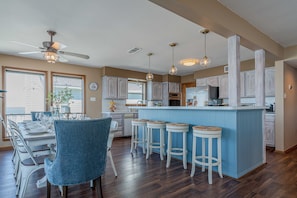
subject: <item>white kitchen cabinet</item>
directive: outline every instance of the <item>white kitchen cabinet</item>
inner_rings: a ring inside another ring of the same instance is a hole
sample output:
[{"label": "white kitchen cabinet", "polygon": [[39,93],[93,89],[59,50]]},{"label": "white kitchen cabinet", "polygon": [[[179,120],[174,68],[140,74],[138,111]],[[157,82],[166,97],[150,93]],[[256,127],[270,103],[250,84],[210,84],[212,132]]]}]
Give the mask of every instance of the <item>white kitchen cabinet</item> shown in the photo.
[{"label": "white kitchen cabinet", "polygon": [[275,147],[275,114],[265,114],[265,142],[266,146],[273,147]]},{"label": "white kitchen cabinet", "polygon": [[253,70],[249,71],[246,71],[245,74],[245,97],[255,97],[255,71]]},{"label": "white kitchen cabinet", "polygon": [[240,97],[245,97],[245,74],[246,73],[242,72],[240,74]]},{"label": "white kitchen cabinet", "polygon": [[102,117],[111,117],[113,121],[119,122],[118,123],[118,128],[116,132],[113,133],[115,133],[115,137],[130,136],[131,136],[132,130],[132,128],[131,123],[132,119],[138,118],[138,113],[126,112],[102,112]]},{"label": "white kitchen cabinet", "polygon": [[103,93],[103,97],[109,99],[117,99],[117,92],[118,88],[117,81],[117,77],[104,76],[103,79],[102,85],[103,87],[102,86]]},{"label": "white kitchen cabinet", "polygon": [[274,97],[275,95],[275,71],[274,67],[269,67],[271,68],[266,68],[265,71],[265,96],[270,97]]},{"label": "white kitchen cabinet", "polygon": [[228,98],[228,75],[226,74],[227,75],[223,75],[219,76],[219,98],[224,99],[224,98]]},{"label": "white kitchen cabinet", "polygon": [[211,76],[213,77],[208,77],[207,80],[207,85],[214,86],[214,87],[218,87],[219,85],[219,83],[218,76]]},{"label": "white kitchen cabinet", "polygon": [[207,78],[199,78],[201,79],[196,79],[196,87],[201,86],[206,86],[207,84]]},{"label": "white kitchen cabinet", "polygon": [[128,95],[128,79],[126,78],[121,78],[108,76],[104,76],[102,85],[103,87],[103,98],[108,99],[126,99]]},{"label": "white kitchen cabinet", "polygon": [[151,100],[149,101],[156,100],[162,100],[162,83],[160,82],[155,82],[149,81],[147,84],[147,100]]},{"label": "white kitchen cabinet", "polygon": [[170,82],[169,81],[168,86],[169,93],[179,93],[180,91],[180,83]]},{"label": "white kitchen cabinet", "polygon": [[169,83],[167,82],[163,82],[162,85],[162,105],[164,106],[168,106],[169,104],[169,93],[168,89]]},{"label": "white kitchen cabinet", "polygon": [[128,97],[128,79],[126,78],[118,78],[118,87],[117,98],[120,99],[127,99]]}]

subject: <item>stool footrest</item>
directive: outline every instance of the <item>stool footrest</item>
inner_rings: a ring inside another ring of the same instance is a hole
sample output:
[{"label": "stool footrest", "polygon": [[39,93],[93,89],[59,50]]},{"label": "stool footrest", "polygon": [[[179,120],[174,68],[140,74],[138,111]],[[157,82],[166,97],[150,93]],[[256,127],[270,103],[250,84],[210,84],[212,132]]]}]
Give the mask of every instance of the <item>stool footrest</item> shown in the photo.
[{"label": "stool footrest", "polygon": [[[168,151],[167,152],[171,154],[172,155],[183,155],[183,149],[181,148],[171,148],[171,151],[166,150]],[[187,151],[186,152],[187,154]]]},{"label": "stool footrest", "polygon": [[[196,156],[194,161],[195,163],[196,164],[204,166],[208,166],[209,164],[208,160],[208,156]],[[214,157],[210,158],[213,160],[211,161],[215,161],[211,163],[213,167],[214,166],[217,166],[222,162],[218,161],[218,159]],[[208,162],[203,162],[199,160],[203,160],[203,159],[207,161]]]}]

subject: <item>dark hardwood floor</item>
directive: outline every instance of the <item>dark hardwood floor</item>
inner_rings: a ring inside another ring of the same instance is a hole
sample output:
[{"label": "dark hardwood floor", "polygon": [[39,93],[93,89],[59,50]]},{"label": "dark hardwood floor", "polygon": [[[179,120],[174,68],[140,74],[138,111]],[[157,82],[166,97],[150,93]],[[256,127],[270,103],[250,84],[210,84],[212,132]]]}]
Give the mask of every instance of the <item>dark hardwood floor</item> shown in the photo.
[{"label": "dark hardwood floor", "polygon": [[[209,185],[207,179],[207,171],[203,173],[197,168],[194,178],[190,178],[190,172],[191,164],[188,164],[188,170],[184,170],[181,161],[172,159],[171,167],[166,170],[166,161],[160,161],[159,155],[155,154],[148,160],[146,160],[140,149],[132,158],[129,151],[130,145],[130,138],[121,138],[114,140],[112,151],[115,163],[119,177],[115,178],[108,159],[107,164],[106,172],[102,178],[103,194],[105,198],[122,197],[126,198],[142,197],[140,198],[153,197],[199,197],[203,198],[222,197],[238,198],[247,197],[267,197],[272,198],[276,197],[293,198],[297,198],[297,149],[288,154],[284,154],[267,151],[267,164],[239,179],[235,179],[225,176],[223,179],[219,178],[217,173],[213,173],[213,184]],[[13,177],[13,168],[11,160],[12,151],[0,151],[0,198],[10,198],[15,197],[15,181]],[[84,198],[96,197],[96,191],[89,188],[89,184],[69,186],[69,197]],[[43,171],[34,174],[30,182],[25,197],[42,198],[46,197],[46,188],[42,188],[38,189],[35,184],[36,180],[43,176]],[[52,187],[52,197],[59,197],[59,193],[57,187]]]}]

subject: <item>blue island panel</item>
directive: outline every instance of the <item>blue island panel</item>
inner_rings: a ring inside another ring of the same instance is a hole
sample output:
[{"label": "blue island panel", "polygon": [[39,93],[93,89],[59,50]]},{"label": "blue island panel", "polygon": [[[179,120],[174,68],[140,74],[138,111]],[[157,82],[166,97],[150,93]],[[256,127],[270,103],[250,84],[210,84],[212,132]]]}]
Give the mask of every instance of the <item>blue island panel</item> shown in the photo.
[{"label": "blue island panel", "polygon": [[[139,118],[152,120],[156,120],[170,122],[188,123],[190,126],[187,136],[187,148],[188,152],[187,157],[187,161],[191,163],[192,159],[192,126],[196,125],[213,126],[217,126],[222,128],[222,160],[223,174],[234,178],[238,178],[259,166],[263,163],[263,139],[262,135],[263,125],[263,110],[259,109],[247,110],[228,110],[178,109],[149,109],[138,109]],[[177,134],[173,134],[173,145],[182,146],[182,138]],[[197,154],[201,154],[201,141],[200,138],[197,142]],[[216,156],[216,148],[217,150],[216,142],[213,143],[213,150]],[[167,147],[167,132],[165,138],[165,143]],[[171,156],[180,159],[182,159],[181,156]],[[157,134],[154,134],[154,138],[158,139]],[[214,171],[218,171],[215,167]]]}]

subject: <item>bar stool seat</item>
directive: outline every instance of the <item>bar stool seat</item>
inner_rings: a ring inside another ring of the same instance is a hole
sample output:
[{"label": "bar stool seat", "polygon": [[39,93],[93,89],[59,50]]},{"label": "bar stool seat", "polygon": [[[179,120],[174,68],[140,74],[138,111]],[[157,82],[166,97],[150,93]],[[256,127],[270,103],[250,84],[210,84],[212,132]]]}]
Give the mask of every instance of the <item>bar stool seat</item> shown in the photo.
[{"label": "bar stool seat", "polygon": [[[218,166],[218,172],[220,177],[223,178],[222,171],[221,150],[221,136],[222,130],[220,127],[208,126],[193,126],[193,139],[192,160],[192,164],[191,177],[193,177],[195,173],[195,165],[197,164],[202,166],[202,170],[204,173],[205,169],[205,166],[208,166],[208,180],[209,184],[212,184],[212,167],[214,166]],[[202,138],[202,152],[201,156],[196,156],[196,138]],[[213,139],[217,139],[217,157],[213,156],[212,147],[212,141]],[[208,155],[205,154],[205,139],[208,139]]]},{"label": "bar stool seat", "polygon": [[[160,149],[160,159],[163,160],[163,155],[165,155],[164,150],[165,147],[164,142],[164,134],[166,127],[166,123],[161,121],[148,121],[147,124],[147,148],[146,159],[148,159],[152,152],[152,149],[155,148]],[[160,139],[159,142],[154,142],[153,137],[153,129],[158,130]]]},{"label": "bar stool seat", "polygon": [[[189,131],[189,126],[188,124],[180,123],[167,123],[166,125],[166,129],[168,132],[168,140],[167,145],[168,143],[167,154],[167,160],[166,167],[169,168],[170,166],[171,159],[171,155],[174,155],[183,156],[183,165],[184,169],[187,169],[187,140],[186,136],[188,131]],[[172,147],[172,133],[182,133],[182,139],[183,141],[182,148],[176,147]]]},{"label": "bar stool seat", "polygon": [[[136,151],[138,144],[142,144],[143,154],[147,153],[146,152],[146,135],[147,131],[146,126],[148,120],[142,119],[134,119],[131,121],[132,125],[131,143],[131,147],[130,152],[132,155],[134,149]],[[140,133],[142,133],[141,136],[140,138]],[[142,128],[142,130],[139,129]]]}]

